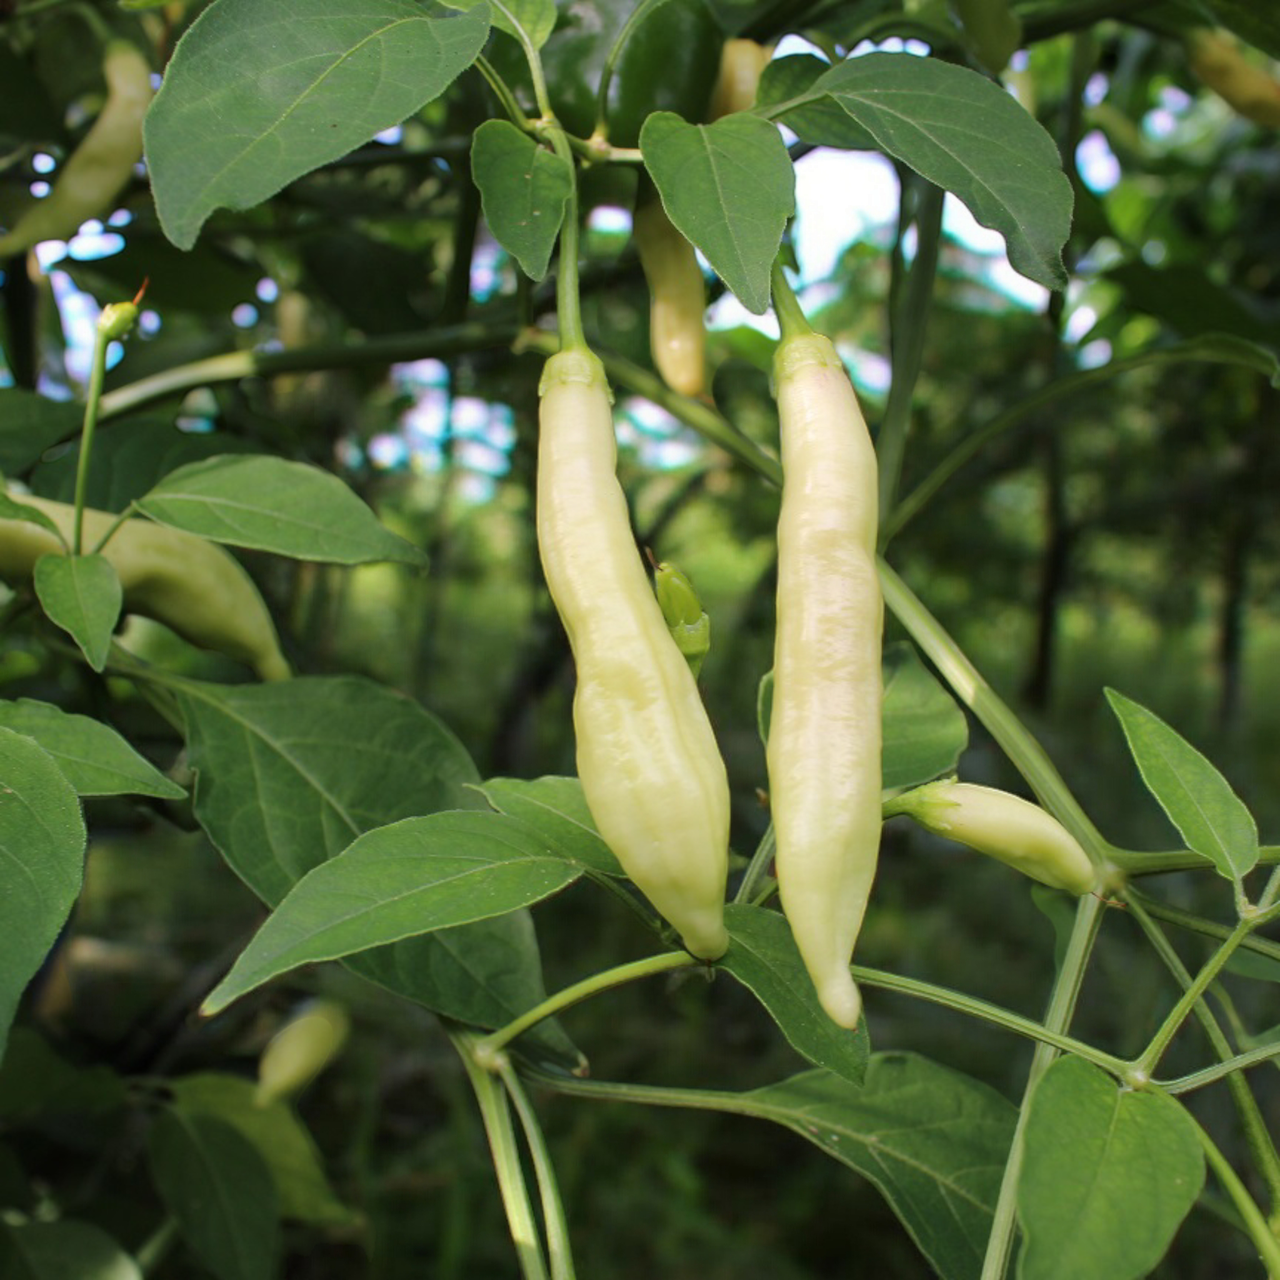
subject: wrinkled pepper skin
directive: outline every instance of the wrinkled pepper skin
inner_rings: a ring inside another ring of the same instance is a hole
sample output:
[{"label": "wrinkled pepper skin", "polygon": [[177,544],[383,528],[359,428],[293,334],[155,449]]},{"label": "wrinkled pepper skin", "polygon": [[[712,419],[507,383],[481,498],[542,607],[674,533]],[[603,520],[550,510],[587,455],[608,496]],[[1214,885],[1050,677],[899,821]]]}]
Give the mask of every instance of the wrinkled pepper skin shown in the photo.
[{"label": "wrinkled pepper skin", "polygon": [[115,199],[128,182],[143,153],[142,122],[152,97],[150,68],[143,54],[129,41],[117,40],[106,46],[102,69],[107,86],[107,98],[99,115],[79,145],[59,169],[50,193],[27,209],[7,234],[0,236],[0,258],[22,253],[46,240],[71,238],[85,221],[110,214]]},{"label": "wrinkled pepper skin", "polygon": [[894,809],[907,814],[925,828],[1000,861],[1049,886],[1080,896],[1097,888],[1097,874],[1082,846],[1058,821],[1038,805],[1008,792],[980,785],[945,781],[933,783],[895,798]]},{"label": "wrinkled pepper skin", "polygon": [[[267,607],[251,578],[237,560],[220,546],[192,534],[138,518],[126,519],[101,552],[116,570],[124,592],[124,609],[159,621],[196,646],[221,652],[254,668],[263,680],[289,679],[291,673]],[[52,533],[27,521],[0,519],[0,577],[11,583],[30,580],[36,562],[42,555],[66,553]],[[48,515],[70,545],[73,535],[74,509],[71,505],[23,494],[15,499]],[[86,508],[83,523],[84,548],[91,549],[117,518],[112,514]]]},{"label": "wrinkled pepper skin", "polygon": [[635,546],[624,495],[616,477],[616,449],[610,395],[600,361],[585,349],[569,349],[548,360],[541,387],[537,499],[538,543],[547,584],[569,637],[578,674],[573,708],[578,769],[588,806],[600,833],[632,880],[679,933],[691,954],[710,961],[724,953],[729,941],[723,920],[729,824],[729,791],[724,765],[688,664],[671,637]]},{"label": "wrinkled pepper skin", "polygon": [[820,335],[806,334],[782,339],[774,359],[784,481],[778,532],[777,623],[772,711],[767,750],[770,804],[777,842],[776,869],[781,900],[799,950],[825,1010],[838,1025],[853,1029],[860,1017],[861,999],[848,968],[876,871],[881,825],[881,643],[883,608],[875,564],[878,501],[877,458],[851,382],[832,344]]}]

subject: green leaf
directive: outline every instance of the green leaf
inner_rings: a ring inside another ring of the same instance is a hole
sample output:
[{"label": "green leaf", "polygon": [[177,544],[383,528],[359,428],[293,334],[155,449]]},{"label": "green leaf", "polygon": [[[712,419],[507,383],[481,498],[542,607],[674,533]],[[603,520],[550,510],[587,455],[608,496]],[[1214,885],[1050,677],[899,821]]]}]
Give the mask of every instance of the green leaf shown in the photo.
[{"label": "green leaf", "polygon": [[101,672],[105,666],[114,630],[120,615],[123,598],[122,588],[114,566],[101,553],[75,556],[45,555],[36,560],[33,578],[36,593],[47,616],[57,625],[68,632],[79,646],[92,669]]},{"label": "green leaf", "polygon": [[[377,683],[356,677],[306,677],[268,685],[228,686],[185,682],[176,693],[185,724],[190,764],[196,773],[195,815],[222,856],[266,903],[275,905],[306,872],[348,846],[360,834],[407,817],[481,804],[474,765],[454,735],[416,702]],[[545,999],[536,935],[527,913],[514,914],[398,942],[346,960],[346,967],[436,1012],[470,1024],[493,1028],[504,1024]],[[575,1066],[582,1060],[557,1023],[545,1023],[529,1034],[547,1058]]]},{"label": "green leaf", "polygon": [[[85,507],[117,514],[124,512],[133,501],[144,496],[167,475],[183,465],[220,455],[260,451],[252,442],[222,431],[195,433],[181,430],[168,417],[131,417],[128,422],[98,435],[93,445],[92,462],[85,495]],[[43,463],[31,474],[31,488],[37,495],[70,504],[74,501],[79,455],[79,446],[60,451],[57,457]]]},{"label": "green leaf", "polygon": [[1012,266],[1030,279],[1051,288],[1063,288],[1067,280],[1060,253],[1070,231],[1073,194],[1052,138],[1001,86],[968,69],[905,53],[871,53],[848,60],[830,69],[780,118],[804,139],[804,111],[825,96],[871,136],[882,150],[961,199],[980,223],[1003,234]]},{"label": "green leaf", "polygon": [[487,0],[441,0],[448,8],[465,11],[488,6],[494,27],[518,38],[522,30],[535,48],[541,48],[554,29],[557,16],[554,0],[496,0],[492,4]]},{"label": "green leaf", "polygon": [[[347,958],[344,967],[445,1017],[474,1026],[497,1030],[546,999],[539,946],[531,913],[523,910],[451,929],[443,929]],[[555,1019],[544,1019],[514,1043],[524,1054],[577,1074],[586,1074],[587,1061]]]},{"label": "green leaf", "polygon": [[233,869],[269,904],[276,904],[305,873],[345,848],[361,833],[407,817],[479,803],[465,785],[480,781],[469,756],[448,729],[411,699],[360,677],[305,677],[271,684],[234,686],[185,682],[175,692],[185,724],[190,764],[196,773],[195,808],[197,818]]},{"label": "green leaf", "polygon": [[883,788],[887,791],[915,787],[954,770],[968,743],[968,723],[963,711],[935,676],[928,672],[911,643],[904,641],[886,647],[883,658],[884,698],[882,708],[882,750]]},{"label": "green leaf", "polygon": [[21,994],[55,942],[81,889],[86,833],[77,795],[52,758],[29,738],[0,727],[0,1058],[4,1052],[8,1032]]},{"label": "green leaf", "polygon": [[[822,95],[808,105],[788,112],[787,126],[811,144],[853,150],[876,150],[876,139],[828,96]],[[764,68],[757,93],[756,111],[762,112],[787,100],[807,94],[816,80],[832,68],[830,63],[812,54],[797,54],[774,59]]]},{"label": "green leaf", "polygon": [[501,915],[549,896],[576,880],[581,868],[547,845],[541,834],[504,815],[488,812],[445,812],[406,820],[363,834],[341,853],[304,876],[267,920],[226,977],[205,1000],[204,1013],[212,1015],[252,989],[301,964],[335,959],[416,935]]},{"label": "green leaf", "polygon": [[276,1101],[264,1106],[256,1104],[254,1083],[242,1077],[210,1072],[180,1077],[167,1082],[177,1111],[187,1116],[215,1118],[232,1126],[252,1145],[269,1170],[279,1200],[280,1212],[284,1217],[317,1224],[351,1223],[357,1216],[337,1199],[324,1171],[323,1158],[308,1129],[285,1101]]},{"label": "green leaf", "polygon": [[268,456],[220,456],[177,468],[136,504],[151,519],[220,542],[304,560],[345,564],[394,561],[417,565],[426,561],[421,551],[383,527],[369,508],[336,476],[317,467]]},{"label": "green leaf", "polygon": [[142,1273],[137,1264],[110,1235],[95,1225],[65,1218],[54,1222],[36,1222],[0,1227],[0,1279],[5,1280],[142,1280]]},{"label": "green leaf", "polygon": [[158,771],[110,726],[89,716],[68,713],[54,705],[28,699],[0,700],[0,725],[34,739],[52,758],[80,796],[143,795],[175,800],[186,797],[185,790]]},{"label": "green leaf", "polygon": [[153,1123],[148,1138],[148,1154],[153,1181],[162,1201],[177,1222],[183,1240],[218,1280],[274,1280],[280,1247],[277,1199],[271,1173],[253,1146],[234,1127],[219,1119],[165,1108]]},{"label": "green leaf", "polygon": [[34,507],[16,500],[0,491],[0,519],[9,520],[17,520],[37,525],[53,535],[61,543],[65,544],[61,533],[57,525],[48,515]]},{"label": "green leaf", "polygon": [[68,401],[55,401],[22,389],[0,388],[0,474],[17,475],[29,469],[49,447],[76,434],[81,427],[84,407]]},{"label": "green leaf", "polygon": [[1256,865],[1259,857],[1259,839],[1254,819],[1219,771],[1198,751],[1157,716],[1109,687],[1105,693],[1123,728],[1130,749],[1144,781],[1191,850],[1210,860],[1222,876],[1237,883]]},{"label": "green leaf", "polygon": [[147,162],[162,229],[178,248],[190,249],[206,219],[216,208],[247,209],[269,198],[294,179],[340,157],[402,121],[438,96],[480,53],[489,32],[489,8],[483,4],[466,13],[442,16],[411,0],[309,0],[303,21],[293,0],[220,0],[204,9],[178,43],[143,127]]},{"label": "green leaf", "polygon": [[599,835],[585,800],[580,781],[575,777],[546,776],[530,781],[506,778],[488,779],[478,789],[497,811],[520,820],[526,826],[543,834],[548,842],[564,850],[575,861],[587,868],[610,876],[625,877],[625,873],[612,852]]},{"label": "green leaf", "polygon": [[1016,1110],[994,1090],[965,1075],[910,1053],[873,1053],[862,1089],[828,1072],[812,1071],[741,1096],[741,1111],[785,1125],[874,1184],[939,1276],[954,1280],[977,1280],[991,1227],[996,1199],[1016,1120]]},{"label": "green leaf", "polygon": [[670,220],[683,235],[702,251],[714,270],[752,313],[763,314],[770,304],[770,273],[788,219],[794,211],[795,173],[780,133],[771,123],[747,114],[734,114],[708,125],[690,125],[671,112],[657,112],[648,117],[639,136],[644,162],[657,187]]},{"label": "green leaf", "polygon": [[1204,263],[1174,262],[1158,268],[1136,259],[1113,267],[1101,276],[1116,283],[1123,293],[1126,310],[1135,309],[1147,312],[1187,339],[1206,334],[1235,339],[1241,349],[1268,350],[1263,344],[1280,342],[1280,331],[1271,315],[1250,295],[1213,280]]},{"label": "green leaf", "polygon": [[792,1047],[809,1061],[859,1086],[864,1082],[870,1049],[865,1016],[854,1032],[838,1027],[822,1009],[785,919],[775,911],[733,903],[726,908],[725,920],[731,936],[731,947],[717,965],[732,974],[759,999]]},{"label": "green leaf", "polygon": [[523,271],[535,281],[544,278],[564,216],[566,204],[573,190],[574,176],[571,163],[545,148],[508,121],[490,120],[481,125],[473,136],[471,156],[473,177],[481,195],[485,218],[496,240],[515,257]]},{"label": "green leaf", "polygon": [[1157,1092],[1129,1090],[1085,1060],[1069,1056],[1057,1060],[1038,1084],[1030,1104],[1018,1196],[1019,1219],[1026,1239],[1019,1272],[1019,1280],[1136,1280],[1149,1274],[1166,1251],[1179,1225],[1196,1201],[1204,1181],[1204,1159],[1194,1120],[1176,1100]]}]

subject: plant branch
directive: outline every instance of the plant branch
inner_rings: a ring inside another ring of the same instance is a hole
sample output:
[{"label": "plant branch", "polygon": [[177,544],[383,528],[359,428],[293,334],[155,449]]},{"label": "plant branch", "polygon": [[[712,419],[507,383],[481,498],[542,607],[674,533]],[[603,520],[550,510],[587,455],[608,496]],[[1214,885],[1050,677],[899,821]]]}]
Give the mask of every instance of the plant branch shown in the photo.
[{"label": "plant branch", "polygon": [[[1251,1151],[1267,1186],[1273,1216],[1280,1208],[1280,1158],[1253,1093],[1242,1072],[1234,1070],[1226,1079]],[[1125,897],[1132,915],[1177,982],[1185,990],[1191,987],[1192,977],[1166,936],[1153,919],[1147,899],[1130,891]],[[1230,1044],[1205,1000],[1200,1000],[1193,1011],[1220,1060],[1227,1061],[1233,1056]]]},{"label": "plant branch", "polygon": [[538,1117],[519,1078],[507,1057],[503,1054],[498,1067],[498,1073],[517,1112],[532,1160],[539,1188],[552,1280],[576,1280],[570,1240],[558,1182]]},{"label": "plant branch", "polygon": [[619,966],[591,976],[556,993],[496,1031],[476,1039],[472,1048],[477,1061],[483,1064],[496,1062],[495,1056],[514,1040],[539,1022],[603,991],[661,973],[701,963],[687,952],[681,951],[661,954]]},{"label": "plant branch", "polygon": [[1280,1280],[1280,1242],[1272,1232],[1258,1207],[1241,1180],[1216,1144],[1197,1120],[1196,1129],[1210,1166],[1223,1186],[1243,1221],[1245,1229],[1265,1264],[1271,1280]]},{"label": "plant branch", "polygon": [[530,1202],[508,1104],[508,1097],[502,1085],[476,1061],[473,1053],[474,1035],[466,1031],[451,1029],[448,1033],[463,1062],[480,1108],[511,1233],[524,1280],[549,1280],[543,1257],[540,1238]]},{"label": "plant branch", "polygon": [[[1008,1267],[1016,1228],[1016,1204],[1023,1152],[1023,1139],[1032,1096],[1037,1085],[1057,1055],[1057,1047],[1042,1041],[1037,1047],[1032,1060],[1009,1155],[1003,1175],[980,1280],[1002,1280]],[[1100,921],[1100,902],[1090,894],[1078,900],[1076,918],[1062,966],[1057,975],[1043,1029],[1056,1035],[1063,1034],[1069,1026]]]}]

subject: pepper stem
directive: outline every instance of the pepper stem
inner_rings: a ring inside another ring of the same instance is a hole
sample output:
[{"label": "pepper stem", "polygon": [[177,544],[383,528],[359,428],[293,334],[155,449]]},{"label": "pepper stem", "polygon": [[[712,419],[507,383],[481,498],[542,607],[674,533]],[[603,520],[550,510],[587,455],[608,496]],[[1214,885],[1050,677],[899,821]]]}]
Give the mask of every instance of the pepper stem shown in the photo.
[{"label": "pepper stem", "polygon": [[780,260],[775,260],[772,270],[771,279],[774,311],[779,321],[782,338],[787,339],[811,334],[813,330],[806,318],[796,295],[787,279]]}]

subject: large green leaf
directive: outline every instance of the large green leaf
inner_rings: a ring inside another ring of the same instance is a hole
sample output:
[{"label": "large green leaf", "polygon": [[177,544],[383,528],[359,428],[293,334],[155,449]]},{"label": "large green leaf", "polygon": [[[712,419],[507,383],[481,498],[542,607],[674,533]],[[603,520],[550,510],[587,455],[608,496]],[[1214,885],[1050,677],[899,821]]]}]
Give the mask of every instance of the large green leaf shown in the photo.
[{"label": "large green leaf", "polygon": [[647,168],[658,189],[671,222],[705,255],[711,266],[750,311],[761,315],[770,304],[770,274],[787,221],[794,211],[795,172],[778,129],[766,121],[739,112],[708,125],[690,125],[671,112],[650,114],[640,133],[640,145]]},{"label": "large green leaf", "polygon": [[1151,1272],[1167,1249],[1176,1230],[1197,1199],[1204,1181],[1204,1156],[1194,1120],[1176,1100],[1157,1092],[1129,1090],[1082,1058],[1064,1057],[1055,1062],[1035,1089],[1026,1126],[1017,1208],[1026,1241],[1019,1271],[1020,1280],[1138,1280]]},{"label": "large green leaf", "polygon": [[34,586],[42,607],[50,620],[70,634],[80,648],[92,670],[101,672],[105,666],[114,629],[119,619],[123,600],[123,591],[115,567],[103,554],[87,554],[78,556],[46,555],[35,561]]},{"label": "large green leaf", "polygon": [[[184,719],[191,767],[196,771],[195,814],[224,858],[267,904],[275,906],[305,873],[348,846],[359,834],[413,816],[483,805],[474,764],[454,735],[414,701],[381,685],[358,677],[303,678],[268,685],[228,686],[188,682],[176,693]],[[545,998],[536,934],[526,912],[412,938],[349,959],[347,967],[443,1015],[480,1026],[498,1027]],[[582,1059],[555,1022],[540,1024],[529,1037],[547,1057],[574,1066]]]},{"label": "large green leaf", "polygon": [[0,1058],[3,1053],[19,997],[55,942],[80,891],[87,838],[78,797],[52,757],[28,737],[0,727]]},{"label": "large green leaf", "polygon": [[500,813],[459,811],[408,819],[363,834],[345,851],[310,871],[285,897],[204,1004],[205,1013],[215,1013],[253,988],[301,964],[335,959],[424,933],[501,915],[540,900],[570,884],[582,869],[549,846],[541,834]]},{"label": "large green leaf", "polygon": [[306,677],[274,684],[234,686],[185,682],[176,692],[186,729],[190,765],[196,773],[195,814],[230,865],[268,904],[276,904],[305,873],[348,846],[359,834],[409,816],[479,805],[479,797],[464,788],[479,780],[468,755],[448,729],[409,698],[360,677]]},{"label": "large green leaf", "polygon": [[570,162],[544,147],[508,121],[490,120],[481,125],[473,135],[471,156],[473,177],[481,194],[486,221],[496,240],[515,257],[523,271],[535,281],[544,278],[563,219],[566,203],[573,189],[574,175]]},{"label": "large green leaf", "polygon": [[865,1079],[870,1048],[865,1016],[854,1033],[840,1027],[823,1011],[785,919],[775,911],[733,903],[726,908],[726,921],[732,944],[717,965],[732,974],[760,1000],[790,1044],[810,1062],[860,1086]]},{"label": "large green leaf", "polygon": [[862,1089],[826,1071],[813,1071],[741,1096],[740,1111],[783,1124],[865,1177],[876,1186],[939,1276],[952,1280],[978,1280],[996,1199],[1016,1120],[1016,1110],[999,1094],[974,1079],[913,1054],[873,1053]]},{"label": "large green leaf", "polygon": [[420,550],[383,527],[369,508],[333,474],[318,468],[272,456],[219,456],[183,466],[170,473],[135,504],[144,514],[159,522],[219,542],[311,561],[353,564],[388,560],[420,565],[425,558]]},{"label": "large green leaf", "polygon": [[498,0],[491,4],[486,0],[441,0],[447,7],[459,10],[468,10],[489,7],[494,27],[518,38],[521,33],[527,36],[535,48],[541,48],[556,25],[556,9],[554,0]]},{"label": "large green leaf", "polygon": [[[123,513],[135,499],[143,497],[167,475],[183,465],[221,455],[260,451],[253,442],[223,431],[197,433],[181,430],[171,418],[157,415],[129,418],[96,435],[85,495],[85,507],[113,513]],[[79,455],[78,445],[61,452],[35,469],[29,480],[35,494],[69,504],[74,501]]]},{"label": "large green leaf", "polygon": [[[902,53],[868,53],[833,66],[798,97],[769,109],[805,139],[806,114],[826,98],[862,129],[888,154],[961,199],[980,223],[1003,234],[1012,265],[1025,276],[1050,288],[1062,288],[1067,280],[1060,253],[1070,231],[1073,197],[1052,138],[1002,87],[975,72],[939,60]],[[827,141],[825,130],[815,134],[814,141]]]},{"label": "large green leaf", "polygon": [[180,1234],[203,1264],[220,1280],[273,1280],[277,1272],[280,1238],[277,1197],[271,1173],[253,1145],[230,1124],[208,1115],[194,1115],[170,1108],[160,1112],[148,1136],[148,1152],[153,1180],[160,1197],[178,1224]]},{"label": "large green leaf", "polygon": [[142,1272],[135,1261],[100,1227],[70,1219],[61,1219],[55,1222],[36,1222],[0,1227],[0,1280],[142,1280]]},{"label": "large green leaf", "polygon": [[146,156],[161,226],[177,247],[190,249],[207,217],[217,208],[247,209],[268,198],[296,178],[338,158],[403,120],[440,94],[477,57],[489,33],[489,6],[481,4],[465,13],[443,15],[411,0],[309,0],[303,16],[294,0],[219,0],[205,9],[179,42],[145,123]]},{"label": "large green leaf", "polygon": [[1143,780],[1191,849],[1211,861],[1223,877],[1238,882],[1255,866],[1259,857],[1259,838],[1254,818],[1217,769],[1197,750],[1156,715],[1110,688],[1105,693],[1119,719]]},{"label": "large green leaf", "polygon": [[159,772],[110,726],[89,716],[68,713],[56,706],[30,699],[20,699],[16,701],[0,700],[0,725],[32,738],[47,751],[80,796],[98,796],[137,794],[169,799],[183,799],[186,791]]}]

